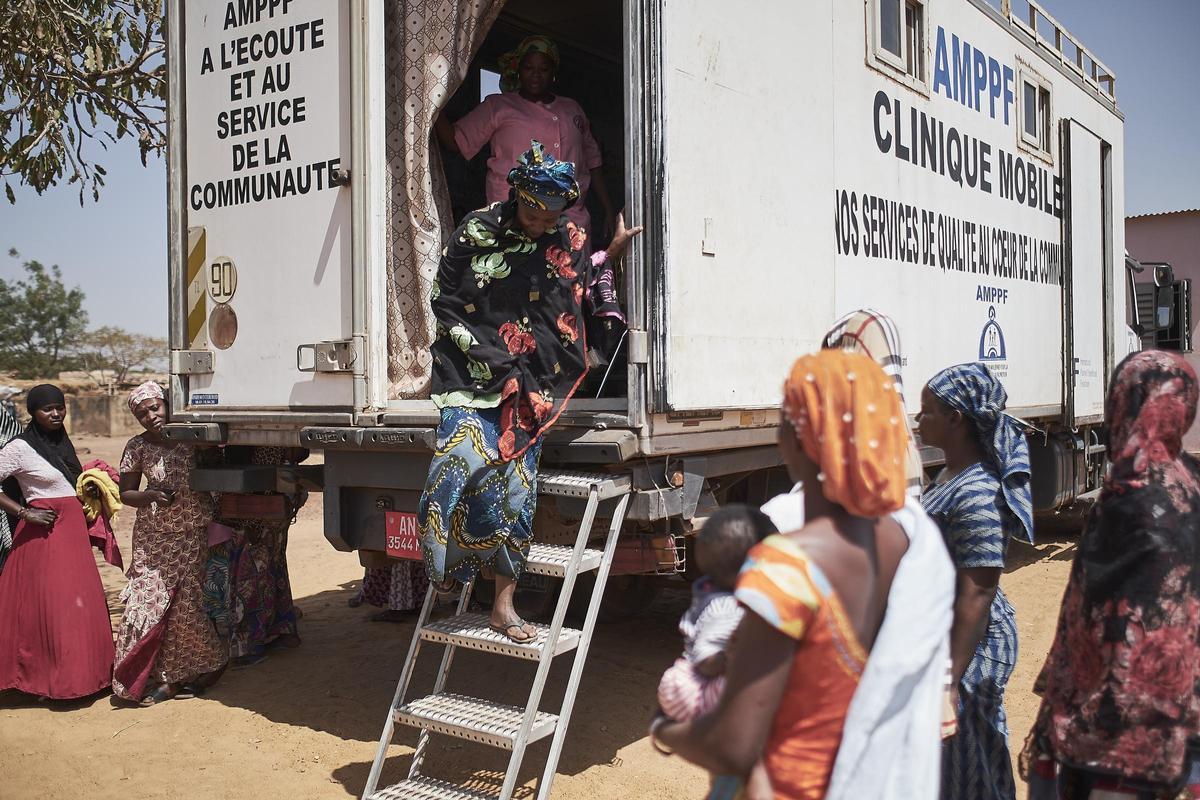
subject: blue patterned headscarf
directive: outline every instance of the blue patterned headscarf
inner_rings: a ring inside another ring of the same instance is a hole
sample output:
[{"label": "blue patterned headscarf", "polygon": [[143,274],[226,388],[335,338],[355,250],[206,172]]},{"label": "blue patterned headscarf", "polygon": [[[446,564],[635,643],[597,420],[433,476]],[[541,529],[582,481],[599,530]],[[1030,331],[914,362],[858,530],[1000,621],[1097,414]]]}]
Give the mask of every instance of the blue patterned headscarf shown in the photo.
[{"label": "blue patterned headscarf", "polygon": [[552,211],[562,211],[570,207],[578,200],[580,192],[575,177],[575,165],[571,162],[558,160],[546,152],[543,145],[536,140],[531,140],[531,148],[519,158],[516,166],[509,172],[508,182],[514,189],[517,199],[534,208]]},{"label": "blue patterned headscarf", "polygon": [[1022,525],[1021,537],[1030,543],[1034,542],[1033,531],[1030,454],[1022,428],[1015,419],[1005,413],[1007,394],[1002,385],[982,363],[968,363],[945,369],[928,382],[928,388],[937,399],[975,422],[980,432],[982,443],[1000,474],[1003,495],[1008,508]]}]

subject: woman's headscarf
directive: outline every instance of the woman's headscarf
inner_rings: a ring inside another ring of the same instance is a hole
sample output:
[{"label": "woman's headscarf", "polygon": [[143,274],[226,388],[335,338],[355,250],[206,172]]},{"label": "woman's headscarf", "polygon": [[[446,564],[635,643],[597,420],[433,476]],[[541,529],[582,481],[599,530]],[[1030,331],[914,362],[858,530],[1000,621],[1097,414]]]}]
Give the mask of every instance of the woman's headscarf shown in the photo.
[{"label": "woman's headscarf", "polygon": [[819,467],[823,496],[857,516],[876,517],[899,510],[905,503],[907,432],[903,422],[903,411],[892,378],[888,377],[876,363],[864,355],[836,350],[824,350],[796,361],[784,386],[783,413],[794,429],[805,454]]},{"label": "woman's headscarf", "polygon": [[[898,329],[891,318],[873,309],[863,309],[849,313],[838,320],[826,335],[823,345],[825,349],[839,349],[844,351],[860,353],[874,360],[891,379],[903,406],[903,388],[902,375],[903,359]],[[924,483],[924,470],[920,454],[916,446],[906,413],[904,419],[908,440],[906,466],[909,493],[919,497]]]},{"label": "woman's headscarf", "polygon": [[136,412],[136,408],[143,402],[150,399],[164,399],[164,393],[162,387],[156,382],[152,381],[148,381],[131,390],[128,401],[129,408],[132,413]]},{"label": "woman's headscarf", "polygon": [[1021,525],[1021,538],[1033,544],[1033,516],[1031,486],[1031,471],[1029,449],[1021,425],[1005,412],[1007,394],[1002,385],[982,363],[968,363],[945,369],[927,383],[931,393],[944,404],[973,421],[980,433],[981,443],[998,471],[1006,505]]},{"label": "woman's headscarf", "polygon": [[1143,351],[1126,358],[1114,372],[1106,405],[1106,418],[1109,430],[1108,445],[1112,468],[1104,488],[1107,493],[1121,494],[1156,482],[1169,488],[1181,483],[1191,488],[1195,479],[1179,460],[1183,437],[1195,421],[1198,396],[1197,378],[1191,366],[1180,356],[1162,351]]},{"label": "woman's headscarf", "polygon": [[1129,778],[1168,784],[1185,776],[1187,742],[1200,728],[1200,699],[1195,692],[1200,675],[1200,568],[1200,483],[1194,459],[1182,453],[1182,438],[1194,420],[1198,395],[1197,376],[1181,355],[1157,351],[1141,351],[1126,358],[1113,373],[1106,409],[1112,470],[1080,541],[1061,609],[1055,641],[1035,688],[1044,701],[1022,756],[1022,770],[1028,773],[1035,759],[1042,755]]},{"label": "woman's headscarf", "polygon": [[535,52],[541,53],[548,57],[552,63],[556,72],[560,64],[560,54],[557,46],[550,38],[540,35],[532,35],[527,37],[514,49],[503,54],[499,59],[498,64],[501,76],[500,83],[501,92],[510,92],[519,90],[520,86],[519,77],[519,70],[521,62],[527,54]]},{"label": "woman's headscarf", "polygon": [[558,160],[544,150],[544,146],[536,140],[531,140],[531,148],[520,157],[516,166],[509,172],[508,183],[512,186],[518,200],[534,208],[552,211],[563,211],[572,206],[579,198],[579,188],[575,178],[575,165],[571,162]]},{"label": "woman's headscarf", "polygon": [[25,430],[19,437],[28,443],[38,454],[63,475],[71,486],[75,487],[79,477],[83,470],[69,436],[64,428],[57,431],[46,431],[38,426],[34,412],[52,405],[65,405],[65,396],[58,387],[48,384],[34,386],[27,394],[27,408],[32,418]]}]

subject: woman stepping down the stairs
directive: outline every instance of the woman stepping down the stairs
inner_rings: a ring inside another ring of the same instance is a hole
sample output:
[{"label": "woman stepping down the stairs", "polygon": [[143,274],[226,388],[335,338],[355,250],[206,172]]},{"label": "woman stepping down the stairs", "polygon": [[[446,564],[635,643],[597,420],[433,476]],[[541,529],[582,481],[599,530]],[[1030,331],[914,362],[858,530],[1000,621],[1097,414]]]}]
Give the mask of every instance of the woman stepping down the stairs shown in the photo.
[{"label": "woman stepping down the stairs", "polygon": [[536,140],[509,173],[510,199],[468,214],[443,252],[431,302],[440,333],[433,346],[433,400],[442,412],[434,454],[417,518],[428,577],[440,594],[448,594],[486,568],[494,572],[497,589],[489,626],[518,644],[534,640],[538,633],[516,613],[513,599],[531,544],[541,437],[555,423],[587,373],[584,322],[592,273],[611,259],[618,258],[641,228],[626,230],[620,218],[610,247],[587,258],[587,233],[568,221],[563,213],[580,197],[572,163],[555,160]]}]

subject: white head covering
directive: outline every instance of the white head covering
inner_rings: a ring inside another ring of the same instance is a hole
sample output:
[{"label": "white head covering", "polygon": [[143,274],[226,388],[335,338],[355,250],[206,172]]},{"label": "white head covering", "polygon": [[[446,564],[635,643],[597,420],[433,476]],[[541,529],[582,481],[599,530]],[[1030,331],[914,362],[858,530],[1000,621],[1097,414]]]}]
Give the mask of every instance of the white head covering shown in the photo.
[{"label": "white head covering", "polygon": [[164,394],[163,390],[159,384],[153,381],[147,381],[132,390],[129,396],[128,402],[131,413],[136,411],[139,404],[149,399],[164,399]]}]

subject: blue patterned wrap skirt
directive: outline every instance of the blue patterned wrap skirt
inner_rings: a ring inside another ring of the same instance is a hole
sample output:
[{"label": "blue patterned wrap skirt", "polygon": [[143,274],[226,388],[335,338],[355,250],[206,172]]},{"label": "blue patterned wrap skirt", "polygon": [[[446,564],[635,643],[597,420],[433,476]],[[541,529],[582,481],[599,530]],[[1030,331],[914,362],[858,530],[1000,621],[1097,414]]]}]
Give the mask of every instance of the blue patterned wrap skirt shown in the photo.
[{"label": "blue patterned wrap skirt", "polygon": [[465,582],[475,577],[481,568],[491,568],[497,576],[520,579],[532,539],[532,526],[537,497],[537,469],[541,446],[539,439],[522,456],[507,462],[499,456],[500,409],[442,408],[435,449],[425,489],[418,508],[418,524],[426,570],[431,581],[439,584],[448,577]]}]

